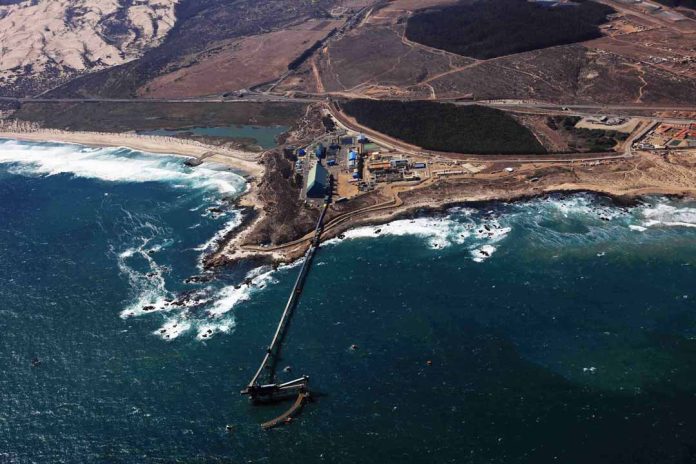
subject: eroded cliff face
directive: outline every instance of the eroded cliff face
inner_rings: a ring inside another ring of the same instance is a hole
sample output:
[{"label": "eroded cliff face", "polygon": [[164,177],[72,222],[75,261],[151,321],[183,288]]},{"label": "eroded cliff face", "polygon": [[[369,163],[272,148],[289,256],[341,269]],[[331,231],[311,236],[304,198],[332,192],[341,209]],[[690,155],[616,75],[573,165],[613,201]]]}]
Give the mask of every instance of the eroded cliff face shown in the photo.
[{"label": "eroded cliff face", "polygon": [[64,78],[121,64],[139,58],[146,50],[159,45],[176,21],[175,10],[178,0],[28,0],[7,4],[0,4],[0,88],[18,90],[38,90]]}]

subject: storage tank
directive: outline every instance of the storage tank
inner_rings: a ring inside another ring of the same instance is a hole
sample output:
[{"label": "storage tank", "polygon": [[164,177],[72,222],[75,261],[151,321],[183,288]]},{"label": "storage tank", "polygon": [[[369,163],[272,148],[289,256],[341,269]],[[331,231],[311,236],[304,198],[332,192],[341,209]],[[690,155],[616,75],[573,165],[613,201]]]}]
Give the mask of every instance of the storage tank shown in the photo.
[{"label": "storage tank", "polygon": [[317,158],[321,159],[325,157],[326,155],[326,147],[322,144],[321,143],[316,147],[315,152],[315,154]]}]

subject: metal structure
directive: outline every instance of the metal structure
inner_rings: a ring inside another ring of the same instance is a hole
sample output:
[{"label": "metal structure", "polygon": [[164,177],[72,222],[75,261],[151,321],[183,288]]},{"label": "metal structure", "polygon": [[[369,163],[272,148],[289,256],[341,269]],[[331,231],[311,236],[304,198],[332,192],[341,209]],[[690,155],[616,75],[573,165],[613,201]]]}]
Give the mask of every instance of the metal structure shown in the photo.
[{"label": "metal structure", "polygon": [[[315,228],[313,241],[305,255],[305,258],[278,324],[272,340],[258,369],[246,387],[241,393],[248,396],[256,403],[271,402],[286,398],[290,395],[297,394],[297,398],[294,404],[286,413],[271,421],[261,424],[265,428],[270,428],[291,420],[292,415],[298,411],[310,397],[308,384],[310,379],[306,375],[284,383],[276,383],[276,372],[282,346],[289,324],[291,317],[300,299],[308,273],[319,245],[325,217],[331,201],[330,186],[326,194],[323,208]],[[329,178],[329,187],[333,179]]]}]

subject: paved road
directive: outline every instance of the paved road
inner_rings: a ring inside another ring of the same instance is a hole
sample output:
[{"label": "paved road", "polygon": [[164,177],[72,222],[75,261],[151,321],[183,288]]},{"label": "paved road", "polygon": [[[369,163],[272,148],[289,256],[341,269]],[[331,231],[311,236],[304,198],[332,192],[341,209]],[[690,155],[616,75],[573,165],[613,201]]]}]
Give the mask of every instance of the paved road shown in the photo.
[{"label": "paved road", "polygon": [[[696,106],[642,105],[610,105],[588,104],[559,104],[540,102],[500,100],[492,100],[470,101],[451,101],[456,105],[461,106],[482,105],[518,111],[547,112],[555,112],[572,114],[579,113],[628,115],[632,112],[678,111],[683,112],[696,112]],[[202,103],[277,102],[314,103],[320,101],[327,101],[332,95],[310,95],[298,97],[261,93],[249,93],[244,97],[223,98],[218,96],[193,98],[167,99],[139,99],[117,98],[28,98],[0,97],[0,101],[11,101],[49,103],[54,102],[77,103],[99,102],[106,103]]]},{"label": "paved road", "polygon": [[115,98],[38,98],[24,97],[20,98],[10,97],[0,97],[0,101],[36,102],[41,103],[61,102],[70,103],[124,103],[227,103],[250,102],[287,102],[310,103],[318,101],[325,100],[325,98],[311,96],[307,97],[288,97],[280,95],[271,95],[260,93],[250,93],[243,97],[224,98],[219,96],[192,98],[168,99],[149,99]]}]

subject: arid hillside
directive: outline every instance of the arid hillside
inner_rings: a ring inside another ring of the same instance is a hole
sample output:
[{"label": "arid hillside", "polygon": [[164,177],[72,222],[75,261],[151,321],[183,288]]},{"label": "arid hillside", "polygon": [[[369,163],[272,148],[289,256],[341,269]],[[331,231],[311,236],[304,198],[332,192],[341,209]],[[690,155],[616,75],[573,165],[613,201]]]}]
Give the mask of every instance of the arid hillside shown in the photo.
[{"label": "arid hillside", "polygon": [[[299,1],[267,0],[180,0],[176,10],[177,23],[161,44],[144,55],[141,59],[72,81],[48,94],[57,97],[136,97],[150,94],[159,95],[173,95],[163,88],[176,83],[176,89],[172,89],[174,96],[197,95],[242,88],[258,82],[246,68],[258,66],[261,80],[281,77],[286,69],[283,65],[284,60],[290,61],[333,28],[330,19],[339,19],[364,3],[377,0],[305,0]],[[197,75],[206,77],[201,88],[196,88]],[[281,33],[279,38],[270,34],[274,32]],[[303,28],[306,23],[313,24],[308,28]],[[272,43],[278,47],[268,47]]]},{"label": "arid hillside", "polygon": [[179,0],[33,0],[2,3],[0,10],[0,94],[18,95],[39,92],[77,75],[118,65],[139,58],[147,50],[160,44],[175,23],[175,7]]},{"label": "arid hillside", "polygon": [[[393,98],[445,100],[464,99],[487,100],[515,99],[567,103],[614,104],[660,104],[687,105],[696,103],[696,52],[693,46],[696,35],[696,21],[683,14],[685,10],[662,10],[654,14],[644,12],[628,1],[596,0],[590,23],[574,23],[575,6],[564,7],[565,19],[570,22],[562,29],[556,21],[547,24],[542,20],[554,11],[528,4],[523,0],[505,0],[527,14],[537,33],[516,37],[521,32],[519,15],[498,14],[498,2],[483,0],[455,3],[450,0],[395,0],[376,7],[360,25],[328,44],[300,69],[277,86],[275,91],[324,93],[351,98]],[[483,18],[487,23],[473,22],[470,13],[485,5],[491,10]],[[408,24],[421,24],[419,39],[429,43],[416,42],[407,33]]]}]

